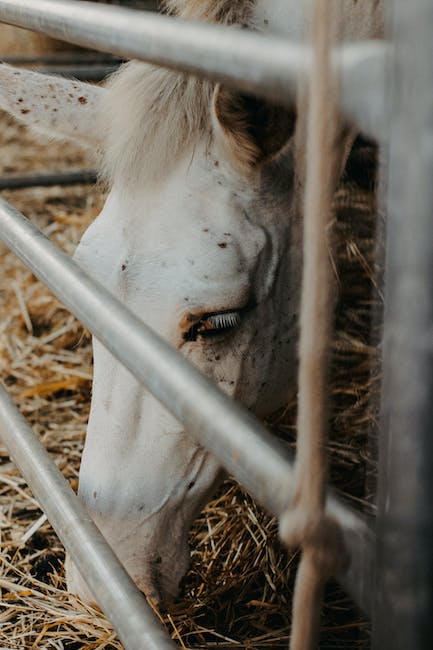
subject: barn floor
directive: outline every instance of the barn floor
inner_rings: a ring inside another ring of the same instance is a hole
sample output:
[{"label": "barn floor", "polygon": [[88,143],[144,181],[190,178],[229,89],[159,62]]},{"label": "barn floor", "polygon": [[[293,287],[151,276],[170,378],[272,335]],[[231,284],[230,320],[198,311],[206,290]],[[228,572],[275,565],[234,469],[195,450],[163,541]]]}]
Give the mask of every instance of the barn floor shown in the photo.
[{"label": "barn floor", "polygon": [[[170,634],[182,647],[197,648],[211,647],[248,649],[287,648],[290,626],[290,602],[297,556],[286,552],[278,542],[276,521],[270,518],[230,479],[199,517],[191,534],[192,562],[179,600],[162,619]],[[0,369],[3,382],[72,486],[76,489],[81,448],[84,440],[91,388],[92,362],[89,334],[6,248],[0,244]],[[337,195],[338,211],[335,264],[339,279],[339,291],[332,377],[331,473],[333,482],[358,506],[370,511],[374,485],[374,441],[379,358],[371,322],[378,308],[373,269],[374,199],[371,190],[372,178],[359,173],[358,163],[367,160],[373,165],[374,153],[361,143],[351,163],[351,176]],[[102,613],[89,609],[66,593],[63,576],[64,550],[5,450],[0,446],[0,650],[40,648],[121,650],[122,646]],[[13,203],[68,253],[72,253],[83,231],[96,216],[104,200],[99,189],[93,186],[3,191],[2,196]],[[39,145],[31,136],[2,116],[0,174],[88,167],[93,163],[71,145]],[[329,586],[324,610],[321,649],[369,648],[369,626],[349,600],[335,585]],[[276,415],[273,424],[275,433],[293,445],[295,407],[293,403],[282,413]]]}]

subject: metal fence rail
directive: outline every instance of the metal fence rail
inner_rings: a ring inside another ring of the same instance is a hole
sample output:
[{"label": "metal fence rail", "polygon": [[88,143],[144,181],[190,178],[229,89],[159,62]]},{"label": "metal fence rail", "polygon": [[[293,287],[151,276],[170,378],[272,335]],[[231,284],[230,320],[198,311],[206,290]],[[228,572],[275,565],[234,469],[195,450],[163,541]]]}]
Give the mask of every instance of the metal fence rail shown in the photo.
[{"label": "metal fence rail", "polygon": [[394,0],[394,24],[395,58],[393,62],[390,166],[388,200],[388,229],[384,334],[384,376],[377,520],[377,583],[375,588],[374,627],[374,650],[430,650],[433,646],[433,322],[433,90],[432,70],[433,50],[433,3],[429,0]]},{"label": "metal fence rail", "polygon": [[93,184],[97,182],[97,172],[93,170],[70,170],[62,172],[23,174],[9,174],[4,176],[0,176],[0,190],[8,190],[32,187],[38,187],[60,185]]},{"label": "metal fence rail", "polygon": [[145,600],[87,513],[82,503],[69,486],[43,446],[20,414],[4,389],[0,385],[0,426],[1,438],[44,510],[48,518],[82,574],[86,576],[86,580],[98,603],[111,621],[127,650],[174,650],[177,646],[171,641]]},{"label": "metal fence rail", "polygon": [[32,68],[36,72],[60,76],[64,76],[68,78],[73,78],[81,81],[90,82],[101,82],[118,69],[118,66],[97,66],[94,65],[90,66],[78,66],[73,68],[68,66],[60,67],[54,67]]},{"label": "metal fence rail", "polygon": [[[299,83],[308,72],[310,59],[308,49],[301,45],[291,43],[280,37],[271,37],[233,28],[193,22],[114,6],[103,6],[90,2],[63,0],[0,0],[0,17],[3,22],[39,31],[56,38],[124,57],[135,58],[226,83],[245,91],[265,96],[275,101],[293,103]],[[335,64],[340,67],[342,108],[373,136],[380,138],[385,117],[385,77],[389,47],[382,42],[342,46],[335,58]]]},{"label": "metal fence rail", "polygon": [[122,62],[121,58],[112,56],[108,54],[95,52],[88,53],[84,52],[55,52],[57,53],[38,55],[6,55],[2,56],[2,62],[15,66],[37,66],[41,65],[48,66],[64,66],[116,65]]}]

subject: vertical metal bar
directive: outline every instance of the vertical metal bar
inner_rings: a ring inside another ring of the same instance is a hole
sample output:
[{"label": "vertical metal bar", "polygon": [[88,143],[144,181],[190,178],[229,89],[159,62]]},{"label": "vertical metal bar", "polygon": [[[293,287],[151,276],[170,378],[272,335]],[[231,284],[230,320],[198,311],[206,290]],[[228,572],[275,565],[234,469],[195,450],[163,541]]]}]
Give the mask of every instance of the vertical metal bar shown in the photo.
[{"label": "vertical metal bar", "polygon": [[393,67],[393,83],[389,191],[388,204],[389,220],[387,245],[383,407],[379,487],[376,605],[373,637],[376,650],[431,650],[433,646],[433,289],[433,36],[433,4],[431,0],[394,0],[395,61]]},{"label": "vertical metal bar", "polygon": [[177,647],[171,640],[99,531],[87,513],[82,503],[72,490],[16,407],[4,388],[0,384],[0,432],[1,438],[45,512],[48,518],[88,584],[98,603],[111,621],[123,643],[126,650],[172,650]]}]

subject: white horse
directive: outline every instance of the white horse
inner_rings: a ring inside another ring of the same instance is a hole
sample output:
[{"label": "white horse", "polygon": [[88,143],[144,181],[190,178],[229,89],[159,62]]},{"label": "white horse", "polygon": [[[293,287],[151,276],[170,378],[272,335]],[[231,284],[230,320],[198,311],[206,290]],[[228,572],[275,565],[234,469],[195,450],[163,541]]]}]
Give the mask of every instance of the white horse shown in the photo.
[{"label": "white horse", "polygon": [[[295,383],[297,323],[301,260],[301,193],[297,169],[302,150],[297,135],[302,115],[216,85],[137,62],[127,64],[103,89],[2,66],[0,70],[0,106],[40,132],[75,140],[103,151],[103,171],[111,186],[105,208],[84,235],[74,257],[77,262],[226,392],[261,416],[284,404]],[[94,339],[94,378],[91,411],[80,472],[79,493],[90,513],[138,586],[156,601],[175,595],[189,561],[187,535],[194,517],[219,482],[223,472],[217,461],[191,439],[186,431],[98,341]],[[168,0],[168,9],[188,18],[243,25],[300,39],[306,31],[306,1],[290,0]],[[344,0],[339,35],[348,40],[382,35],[382,3],[376,0]],[[92,601],[85,584],[72,565],[68,567],[68,589]]]}]

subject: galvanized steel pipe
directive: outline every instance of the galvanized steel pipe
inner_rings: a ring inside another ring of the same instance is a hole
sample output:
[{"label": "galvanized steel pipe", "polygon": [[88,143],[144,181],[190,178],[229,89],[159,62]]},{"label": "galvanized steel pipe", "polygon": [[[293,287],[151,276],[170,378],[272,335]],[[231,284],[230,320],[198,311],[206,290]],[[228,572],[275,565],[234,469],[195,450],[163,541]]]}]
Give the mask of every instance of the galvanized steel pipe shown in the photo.
[{"label": "galvanized steel pipe", "polygon": [[[124,57],[135,58],[225,83],[245,91],[257,94],[279,102],[293,104],[299,83],[308,74],[310,63],[309,50],[301,44],[289,42],[281,37],[260,34],[225,26],[194,22],[151,13],[81,1],[67,0],[0,0],[0,20],[18,26],[42,32],[50,36]],[[341,104],[343,111],[359,123],[361,130],[379,140],[384,132],[382,126],[386,120],[385,101],[385,76],[389,46],[380,41],[343,45],[335,54],[335,61],[341,80]]]},{"label": "galvanized steel pipe", "polygon": [[392,28],[395,50],[390,83],[391,93],[388,208],[385,284],[386,290],[384,324],[383,396],[379,461],[377,539],[377,580],[374,591],[375,597],[373,635],[373,650],[431,650],[433,646],[433,300],[433,86],[432,79],[433,43],[433,4],[431,0],[394,0]]},{"label": "galvanized steel pipe", "polygon": [[0,385],[0,436],[57,533],[81,573],[85,578],[96,600],[113,624],[126,650],[173,650],[178,647],[172,642],[147,603],[87,513],[82,503],[72,490],[42,445],[17,409],[4,388]]},{"label": "galvanized steel pipe", "polygon": [[49,75],[63,76],[81,81],[96,83],[102,81],[115,72],[116,72],[119,66],[99,66],[93,65],[91,66],[84,66],[72,67],[68,66],[33,68],[34,71]]},{"label": "galvanized steel pipe", "polygon": [[0,176],[0,190],[9,190],[33,187],[44,187],[58,185],[70,186],[80,184],[93,184],[97,182],[97,173],[93,170],[78,170],[74,171],[70,171],[47,173],[19,174]]},{"label": "galvanized steel pipe", "polygon": [[50,36],[117,55],[141,59],[163,66],[185,71],[229,83],[245,91],[252,92],[256,91],[278,101],[294,97],[299,79],[305,68],[305,52],[303,48],[289,43],[284,38],[271,38],[243,30],[189,21],[136,10],[81,1],[61,0],[0,0],[0,20],[18,26],[45,33]]},{"label": "galvanized steel pipe", "polygon": [[[93,280],[22,215],[0,198],[0,237],[23,261],[92,332],[167,408],[203,446],[216,456],[224,467],[244,485],[253,496],[273,514],[280,515],[290,503],[293,480],[291,460],[285,448],[248,412],[230,399],[206,377],[188,363],[179,352],[173,349],[97,282]],[[370,528],[359,515],[330,495],[327,502],[328,510],[340,523],[344,531],[347,546],[353,559],[348,572],[341,578],[364,608],[368,610],[371,596],[373,534]]]},{"label": "galvanized steel pipe", "polygon": [[77,51],[78,52],[57,52],[45,55],[41,54],[29,55],[3,55],[1,61],[10,65],[27,66],[37,66],[41,65],[50,66],[71,66],[112,65],[116,65],[122,62],[121,58],[112,56],[104,53],[90,52],[89,53]]}]

